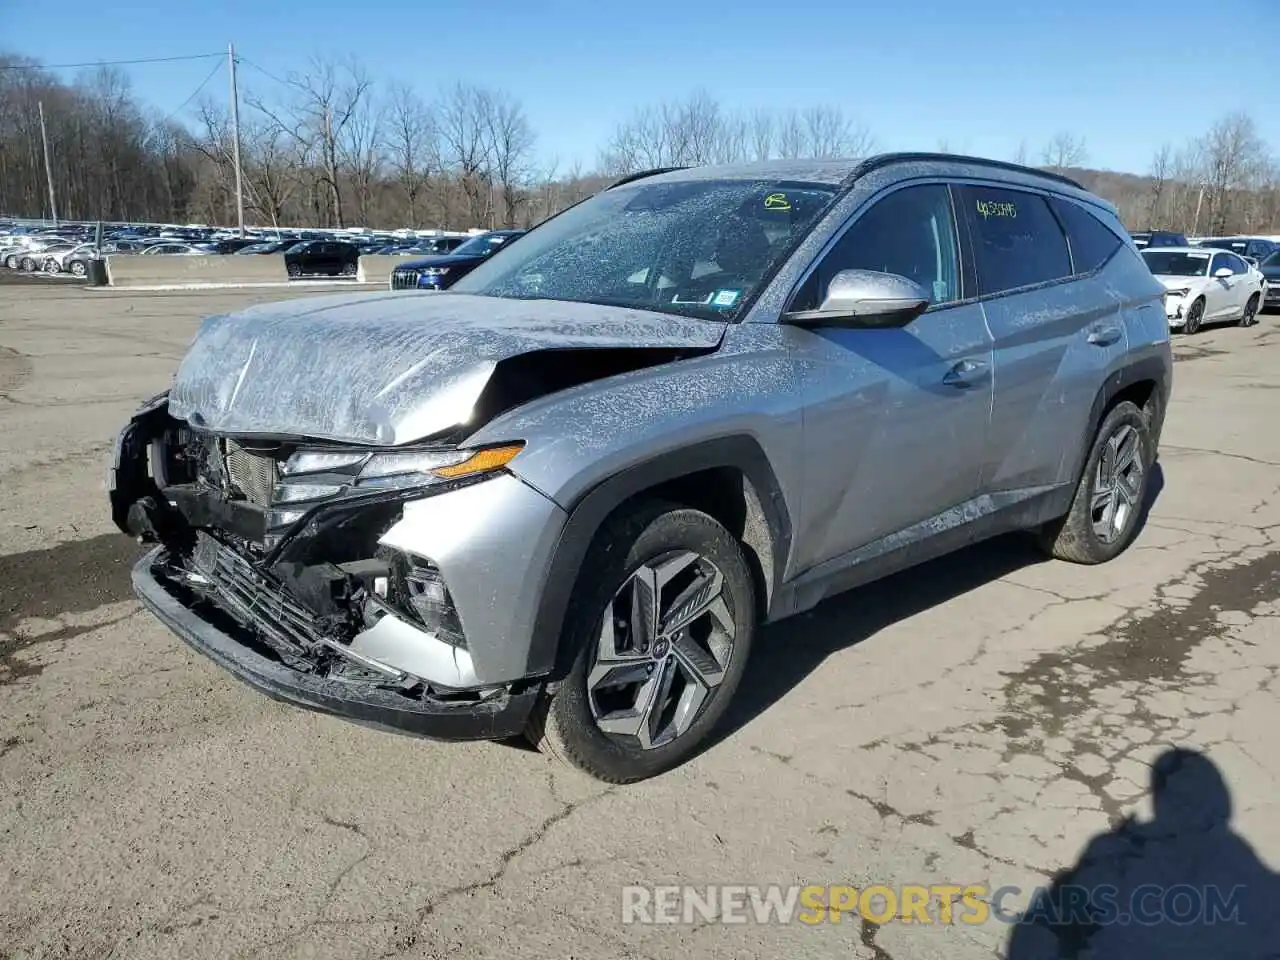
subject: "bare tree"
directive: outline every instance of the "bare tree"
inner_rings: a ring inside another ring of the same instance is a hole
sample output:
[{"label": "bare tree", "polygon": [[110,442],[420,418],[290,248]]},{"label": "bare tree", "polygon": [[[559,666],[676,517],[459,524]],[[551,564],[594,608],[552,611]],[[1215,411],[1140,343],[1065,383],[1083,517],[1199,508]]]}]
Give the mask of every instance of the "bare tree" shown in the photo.
[{"label": "bare tree", "polygon": [[786,159],[802,157],[806,148],[804,127],[799,112],[793,108],[784,112],[777,123],[777,152],[779,157]]},{"label": "bare tree", "polygon": [[246,102],[260,112],[309,153],[314,153],[319,162],[320,180],[328,191],[332,223],[339,227],[345,226],[341,187],[341,145],[354,118],[360,113],[374,83],[361,64],[353,58],[339,63],[319,57],[312,57],[306,73],[290,73],[286,79],[291,91],[291,102],[283,108],[269,105],[259,97],[246,97]]},{"label": "bare tree", "polygon": [[507,94],[495,93],[487,98],[485,116],[489,154],[492,160],[493,174],[501,190],[505,227],[515,228],[517,210],[523,198],[522,187],[529,172],[528,165],[535,140],[535,136],[519,102]]},{"label": "bare tree", "polygon": [[1241,193],[1256,185],[1268,162],[1266,146],[1259,135],[1252,117],[1243,112],[1233,112],[1218,120],[1205,135],[1195,142],[1202,164],[1202,181],[1210,215],[1211,233],[1224,233],[1237,222],[1244,223],[1236,208]]},{"label": "bare tree", "polygon": [[431,109],[413,89],[406,85],[398,85],[392,89],[388,105],[387,135],[386,144],[392,170],[404,193],[408,204],[408,225],[415,228],[420,225],[419,204],[423,190],[432,172],[440,167],[440,160],[434,116]]},{"label": "bare tree", "polygon": [[382,152],[382,128],[385,115],[384,108],[369,97],[365,97],[353,110],[338,139],[338,156],[354,187],[357,206],[357,217],[361,225],[368,226],[375,184],[382,178],[384,159]]},{"label": "bare tree", "polygon": [[1026,139],[1021,139],[1011,161],[1019,165],[1024,166],[1029,165],[1029,149]]},{"label": "bare tree", "polygon": [[754,160],[769,160],[773,155],[777,123],[773,115],[765,110],[758,109],[752,111],[749,119],[750,129],[749,134],[751,155]]},{"label": "bare tree", "polygon": [[1088,154],[1084,138],[1076,136],[1068,132],[1059,132],[1053,136],[1042,152],[1042,160],[1045,166],[1057,170],[1079,167],[1087,161]]},{"label": "bare tree", "polygon": [[440,136],[447,163],[454,168],[467,202],[467,213],[472,227],[484,222],[490,201],[491,165],[489,126],[488,118],[491,107],[491,94],[485,89],[460,82],[444,95],[438,111]]},{"label": "bare tree", "polygon": [[1157,151],[1153,158],[1150,169],[1151,190],[1146,215],[1147,224],[1154,228],[1160,226],[1163,221],[1163,205],[1173,170],[1174,152],[1170,143],[1164,143]]}]

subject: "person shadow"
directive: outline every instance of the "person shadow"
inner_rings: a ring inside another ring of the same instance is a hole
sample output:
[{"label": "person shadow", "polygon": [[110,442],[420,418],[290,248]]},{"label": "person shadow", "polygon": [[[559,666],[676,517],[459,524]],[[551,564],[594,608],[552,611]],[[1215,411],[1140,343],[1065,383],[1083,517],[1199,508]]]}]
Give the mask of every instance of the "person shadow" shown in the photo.
[{"label": "person shadow", "polygon": [[1231,827],[1231,795],[1221,771],[1203,752],[1178,748],[1165,751],[1152,766],[1150,786],[1155,816],[1147,823],[1131,817],[1091,841],[1077,863],[1057,876],[1049,887],[1037,892],[1022,915],[1004,918],[1013,921],[1006,952],[1008,960],[1269,960],[1280,958],[1280,880]]}]

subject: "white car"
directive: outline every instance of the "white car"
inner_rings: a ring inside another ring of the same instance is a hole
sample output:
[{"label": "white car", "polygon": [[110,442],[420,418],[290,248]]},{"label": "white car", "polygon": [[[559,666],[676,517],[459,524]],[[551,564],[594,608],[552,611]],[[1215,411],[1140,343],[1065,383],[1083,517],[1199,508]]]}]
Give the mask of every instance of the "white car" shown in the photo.
[{"label": "white car", "polygon": [[199,247],[184,243],[176,242],[166,242],[151,245],[141,251],[141,255],[166,255],[185,256],[208,255],[210,251],[206,248]]},{"label": "white car", "polygon": [[92,243],[83,243],[78,245],[61,248],[51,247],[42,253],[42,268],[46,273],[55,274],[60,273],[67,269],[66,262],[68,257],[93,251],[96,246]]},{"label": "white car", "polygon": [[1141,253],[1151,272],[1166,286],[1165,307],[1169,326],[1190,335],[1196,333],[1204,322],[1235,321],[1244,327],[1253,324],[1262,301],[1263,279],[1261,272],[1230,251],[1201,247],[1161,247],[1144,249]]}]

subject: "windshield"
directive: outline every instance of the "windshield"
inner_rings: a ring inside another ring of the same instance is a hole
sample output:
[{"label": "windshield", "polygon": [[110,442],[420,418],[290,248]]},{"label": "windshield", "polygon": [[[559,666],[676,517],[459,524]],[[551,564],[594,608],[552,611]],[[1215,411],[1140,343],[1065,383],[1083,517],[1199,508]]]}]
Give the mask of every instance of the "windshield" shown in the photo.
[{"label": "windshield", "polygon": [[462,256],[487,256],[512,238],[506,235],[480,235],[469,240],[454,249],[453,253]]},{"label": "windshield", "polygon": [[1280,267],[1280,249],[1277,249],[1261,261],[1261,266],[1268,267]]},{"label": "windshield", "polygon": [[1192,277],[1204,275],[1209,262],[1209,255],[1169,251],[1146,251],[1141,253],[1153,275],[1178,276]]},{"label": "windshield", "polygon": [[836,189],[820,185],[776,182],[691,180],[665,183],[638,183],[604,192],[550,220],[523,238],[511,251],[484,264],[453,286],[452,290],[500,297],[557,299],[661,310],[692,317],[727,319],[734,316],[797,238],[803,235],[831,201]]}]

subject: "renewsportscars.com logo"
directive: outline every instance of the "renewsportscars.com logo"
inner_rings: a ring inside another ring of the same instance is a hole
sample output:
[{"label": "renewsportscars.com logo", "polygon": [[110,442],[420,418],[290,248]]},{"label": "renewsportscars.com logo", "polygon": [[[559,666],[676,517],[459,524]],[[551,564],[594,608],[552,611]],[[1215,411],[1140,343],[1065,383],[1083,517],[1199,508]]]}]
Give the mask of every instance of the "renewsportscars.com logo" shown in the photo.
[{"label": "renewsportscars.com logo", "polygon": [[[861,888],[848,885],[783,885],[629,886],[622,889],[621,919],[624,924],[688,924],[705,923],[806,924],[839,923],[850,915],[877,924],[892,922],[930,924],[1038,923],[1042,924],[1149,925],[1168,923],[1177,925],[1238,923],[1245,887],[1142,885],[1124,894],[1115,886],[1060,886],[1051,894],[1047,888],[1034,888],[1025,899],[1023,888],[1010,885],[993,889],[981,884],[933,884],[925,885],[871,885]],[[1024,910],[1014,909],[1017,903],[1029,904]]]}]

